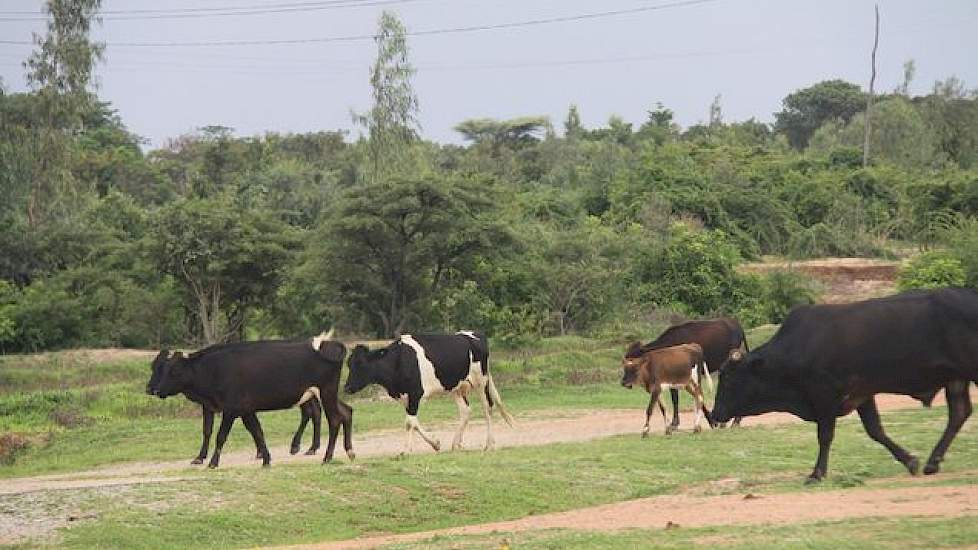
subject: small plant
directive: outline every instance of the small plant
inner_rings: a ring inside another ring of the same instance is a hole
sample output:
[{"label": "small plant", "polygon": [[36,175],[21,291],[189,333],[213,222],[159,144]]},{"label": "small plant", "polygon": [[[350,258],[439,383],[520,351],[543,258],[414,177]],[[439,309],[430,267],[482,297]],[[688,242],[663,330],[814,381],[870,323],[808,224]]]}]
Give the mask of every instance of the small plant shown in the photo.
[{"label": "small plant", "polygon": [[913,289],[929,289],[953,286],[963,286],[966,282],[966,273],[961,261],[950,253],[945,251],[933,251],[920,255],[909,262],[900,272],[897,283],[898,287],[901,291]]},{"label": "small plant", "polygon": [[8,466],[13,465],[18,456],[25,452],[30,446],[30,442],[26,437],[13,433],[5,433],[0,436],[0,464]]}]

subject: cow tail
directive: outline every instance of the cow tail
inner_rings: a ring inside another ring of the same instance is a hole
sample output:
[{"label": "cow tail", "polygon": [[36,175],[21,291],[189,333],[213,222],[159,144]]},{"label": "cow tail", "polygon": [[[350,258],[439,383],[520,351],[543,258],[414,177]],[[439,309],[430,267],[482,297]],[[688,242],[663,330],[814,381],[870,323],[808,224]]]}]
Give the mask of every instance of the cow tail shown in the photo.
[{"label": "cow tail", "polygon": [[505,422],[511,427],[514,427],[514,420],[510,413],[507,410],[502,400],[496,387],[491,374],[487,374],[486,379],[486,394],[489,399],[490,407],[497,405],[500,413]]}]

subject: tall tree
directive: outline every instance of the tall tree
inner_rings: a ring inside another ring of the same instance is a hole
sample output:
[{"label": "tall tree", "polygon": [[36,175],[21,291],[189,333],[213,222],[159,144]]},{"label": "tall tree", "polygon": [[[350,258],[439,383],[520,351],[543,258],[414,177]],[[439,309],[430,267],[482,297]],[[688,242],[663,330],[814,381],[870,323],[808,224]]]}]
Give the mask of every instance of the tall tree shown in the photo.
[{"label": "tall tree", "polygon": [[567,116],[564,123],[565,137],[570,140],[579,138],[583,132],[583,128],[580,116],[576,105],[572,104],[569,108]]},{"label": "tall tree", "polygon": [[782,111],[775,113],[775,129],[786,136],[790,144],[797,149],[804,149],[814,132],[826,122],[840,118],[845,124],[857,113],[862,111],[865,107],[866,98],[859,86],[842,80],[832,80],[821,82],[788,95],[784,98]]},{"label": "tall tree", "polygon": [[32,143],[37,162],[27,203],[27,213],[29,224],[34,227],[43,217],[46,199],[61,192],[71,179],[66,166],[66,134],[83,127],[84,115],[94,104],[94,97],[89,93],[94,65],[102,58],[104,44],[92,40],[90,34],[102,0],[48,0],[44,8],[48,13],[47,33],[43,37],[35,33],[33,38],[36,48],[24,64],[27,71],[27,81],[38,97],[39,118],[32,134]]},{"label": "tall tree", "polygon": [[483,183],[444,179],[432,174],[423,178],[397,179],[355,188],[336,204],[315,239],[316,246],[304,269],[314,279],[309,285],[323,285],[320,297],[331,297],[346,313],[355,312],[366,318],[373,329],[387,337],[398,335],[409,323],[419,325],[432,296],[441,290],[450,272],[470,269],[481,255],[498,249],[506,243],[508,234],[493,213],[493,202],[487,198]]},{"label": "tall tree", "polygon": [[371,181],[375,182],[394,171],[409,145],[418,137],[419,125],[418,121],[419,103],[411,81],[416,71],[409,61],[405,27],[394,13],[385,10],[379,20],[379,28],[375,40],[377,47],[377,58],[372,68],[370,81],[372,89],[373,106],[366,114],[353,114],[354,122],[366,128],[369,137],[370,169]]},{"label": "tall tree", "polygon": [[717,93],[710,105],[709,122],[710,128],[715,128],[723,125],[723,120],[721,100],[721,95]]},{"label": "tall tree", "polygon": [[872,113],[872,105],[876,72],[876,58],[879,41],[879,7],[877,3],[875,7],[875,26],[874,43],[871,56],[871,76],[869,84],[869,89],[866,100],[866,108],[864,112],[864,119],[865,123],[864,130],[863,157],[863,167],[867,167],[869,160],[871,123]]}]

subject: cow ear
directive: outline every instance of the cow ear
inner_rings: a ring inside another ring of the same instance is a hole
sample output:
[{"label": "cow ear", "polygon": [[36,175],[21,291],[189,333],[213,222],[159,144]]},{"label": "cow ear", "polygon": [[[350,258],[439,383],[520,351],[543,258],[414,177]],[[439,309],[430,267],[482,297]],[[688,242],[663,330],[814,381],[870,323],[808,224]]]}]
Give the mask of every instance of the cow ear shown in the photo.
[{"label": "cow ear", "polygon": [[180,360],[184,359],[184,354],[180,351],[178,351],[173,354],[172,359],[175,360]]},{"label": "cow ear", "polygon": [[330,340],[320,344],[319,352],[323,357],[329,361],[342,364],[343,361],[346,355],[346,347],[341,342]]}]

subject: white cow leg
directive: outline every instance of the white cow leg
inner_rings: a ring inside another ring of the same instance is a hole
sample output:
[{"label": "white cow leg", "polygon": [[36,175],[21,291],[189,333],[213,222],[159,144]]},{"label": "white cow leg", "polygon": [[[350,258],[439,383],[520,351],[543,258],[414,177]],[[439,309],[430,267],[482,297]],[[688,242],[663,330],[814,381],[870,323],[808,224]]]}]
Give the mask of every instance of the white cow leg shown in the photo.
[{"label": "white cow leg", "polygon": [[408,415],[407,421],[412,428],[412,431],[417,432],[421,437],[424,440],[436,451],[440,451],[440,441],[431,434],[423,429],[416,416]]},{"label": "white cow leg", "polygon": [[693,432],[698,433],[702,430],[701,425],[703,402],[703,398],[701,388],[695,384],[691,384],[687,389],[694,399],[695,415]]},{"label": "white cow leg", "polygon": [[479,395],[482,403],[486,424],[486,440],[484,449],[488,451],[495,448],[495,443],[492,431],[492,426],[491,409],[487,395],[484,386],[476,386],[475,390]]},{"label": "white cow leg", "polygon": [[412,418],[416,418],[408,415],[405,422],[405,445],[402,454],[409,454],[412,452],[413,444],[414,426],[411,421]]},{"label": "white cow leg", "polygon": [[462,392],[452,392],[458,408],[460,423],[457,431],[452,443],[452,450],[459,450],[463,448],[463,440],[464,432],[471,416],[471,408],[465,396]]}]

